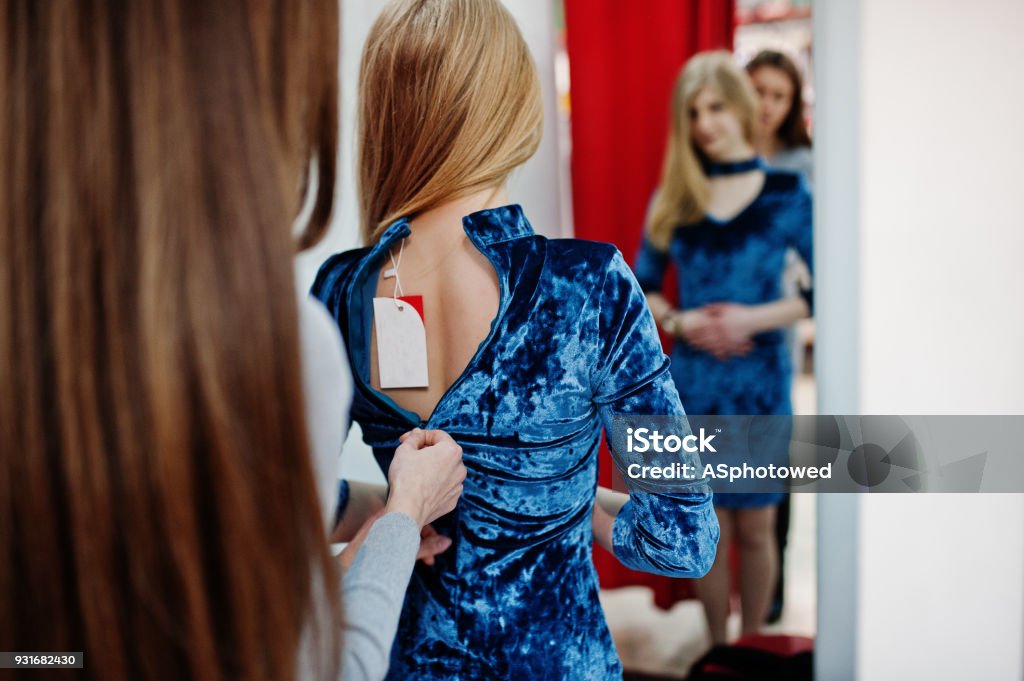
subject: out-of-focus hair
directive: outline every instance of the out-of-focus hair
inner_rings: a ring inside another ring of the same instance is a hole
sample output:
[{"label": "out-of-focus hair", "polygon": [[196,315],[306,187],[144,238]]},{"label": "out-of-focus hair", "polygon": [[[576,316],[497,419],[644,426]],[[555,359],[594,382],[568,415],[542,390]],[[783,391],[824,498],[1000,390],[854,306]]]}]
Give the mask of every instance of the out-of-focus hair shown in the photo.
[{"label": "out-of-focus hair", "polygon": [[515,21],[498,0],[395,0],[385,8],[370,31],[361,64],[358,147],[361,226],[363,243],[374,243],[388,224],[400,217],[416,215],[457,197],[502,184],[513,169],[525,162],[536,150],[542,134],[543,113],[536,67]]},{"label": "out-of-focus hair", "polygon": [[660,180],[648,220],[648,236],[657,248],[667,249],[673,233],[677,227],[699,221],[704,216],[708,199],[708,180],[702,168],[702,154],[692,137],[691,108],[698,93],[707,88],[712,88],[723,97],[730,109],[738,118],[746,140],[752,144],[756,114],[756,96],[746,74],[735,65],[732,54],[726,51],[714,51],[695,54],[685,65],[677,79],[672,98],[668,139]]},{"label": "out-of-focus hair", "polygon": [[751,75],[760,68],[773,68],[779,70],[789,79],[792,86],[793,93],[791,105],[776,134],[786,148],[810,147],[812,143],[804,117],[803,88],[803,80],[799,70],[793,61],[784,53],[772,50],[762,50],[746,66],[747,73]]},{"label": "out-of-focus hair", "polygon": [[293,221],[302,205],[313,206],[299,244],[314,243],[331,214],[337,121],[337,1],[133,0],[129,2],[1,0],[0,44],[0,393],[0,650],[84,650],[82,678],[108,681],[261,679],[279,681],[295,678],[302,634],[325,608],[333,625],[318,630],[314,665],[328,675],[336,672],[340,614],[337,580],[318,503],[305,424],[293,273]]}]

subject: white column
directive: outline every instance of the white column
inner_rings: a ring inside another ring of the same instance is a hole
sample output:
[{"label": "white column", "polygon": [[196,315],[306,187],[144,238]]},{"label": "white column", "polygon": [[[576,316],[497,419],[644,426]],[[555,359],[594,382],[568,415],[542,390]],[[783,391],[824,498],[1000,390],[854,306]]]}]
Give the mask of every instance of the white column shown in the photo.
[{"label": "white column", "polygon": [[[911,0],[859,0],[816,3],[815,57],[818,67],[818,194],[820,379],[823,413],[844,411],[853,399],[858,414],[1024,414],[1024,269],[1019,265],[1024,243],[1020,160],[1024,154],[1024,81],[1018,75],[1024,60],[1024,3],[995,0],[915,2]],[[826,679],[1024,679],[1024,495],[875,495],[854,500],[825,497],[819,527],[821,539],[818,677]],[[852,259],[820,251],[846,242]],[[844,637],[854,659],[843,655]],[[844,601],[853,608],[828,607]]]}]

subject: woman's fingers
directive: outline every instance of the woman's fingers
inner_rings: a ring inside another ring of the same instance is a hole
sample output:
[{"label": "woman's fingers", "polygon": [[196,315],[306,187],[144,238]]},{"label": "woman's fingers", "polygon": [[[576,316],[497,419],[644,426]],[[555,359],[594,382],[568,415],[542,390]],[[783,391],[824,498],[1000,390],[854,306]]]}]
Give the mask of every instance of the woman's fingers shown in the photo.
[{"label": "woman's fingers", "polygon": [[409,443],[414,449],[418,449],[422,447],[426,438],[425,431],[419,428],[415,428],[401,435],[399,438],[399,443],[404,444]]},{"label": "woman's fingers", "polygon": [[[428,430],[423,431],[426,445],[430,446],[447,443],[458,447],[453,438],[446,432],[442,430]],[[460,452],[461,452],[461,447],[459,447]]]},{"label": "woman's fingers", "polygon": [[388,504],[392,509],[406,512],[422,526],[451,511],[457,503],[467,473],[462,461],[462,449],[448,434],[441,431],[416,429],[405,434],[402,444],[396,451],[388,473],[391,491]]},{"label": "woman's fingers", "polygon": [[440,430],[426,430],[419,428],[415,428],[399,436],[399,442],[402,444],[408,444],[415,449],[419,449],[426,446],[431,446],[445,442],[455,444],[453,439],[447,432]]},{"label": "woman's fingers", "polygon": [[435,557],[448,549],[452,543],[452,539],[434,532],[428,536],[422,536],[419,550],[417,554],[417,559],[422,561],[428,565],[433,565],[435,561]]}]

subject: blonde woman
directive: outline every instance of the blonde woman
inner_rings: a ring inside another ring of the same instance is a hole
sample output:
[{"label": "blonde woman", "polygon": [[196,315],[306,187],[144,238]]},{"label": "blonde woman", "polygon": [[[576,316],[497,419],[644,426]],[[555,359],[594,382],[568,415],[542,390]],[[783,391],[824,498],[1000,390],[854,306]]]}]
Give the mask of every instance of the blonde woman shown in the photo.
[{"label": "blonde woman", "polygon": [[[751,85],[726,51],[693,56],[680,74],[674,91],[669,141],[660,183],[649,214],[646,232],[635,267],[636,275],[662,328],[674,337],[671,371],[689,414],[790,414],[790,363],[781,330],[811,312],[811,293],[785,298],[780,288],[787,248],[794,248],[807,263],[811,263],[811,202],[803,181],[797,174],[766,169],[753,148],[756,101]],[[715,505],[721,527],[723,549],[735,538],[739,551],[743,633],[756,632],[764,622],[779,565],[773,535],[775,508],[783,496],[779,493],[715,494]],[[725,643],[729,593],[728,550],[721,550],[708,576],[697,582],[714,643]],[[673,261],[678,271],[678,310],[660,292],[667,263]]]},{"label": "blonde woman", "polygon": [[[683,414],[644,296],[618,251],[610,245],[573,240],[548,240],[535,234],[521,206],[508,205],[504,187],[509,173],[533,155],[541,136],[542,113],[536,69],[515,22],[497,0],[396,0],[385,9],[370,33],[362,63],[359,168],[365,248],[336,255],[324,264],[312,289],[337,320],[346,341],[356,383],[353,414],[384,470],[401,434],[415,426],[447,431],[461,446],[468,473],[456,511],[435,522],[434,530],[453,540],[450,549],[417,566],[407,594],[389,674],[393,679],[619,679],[622,671],[601,609],[591,553],[594,540],[631,567],[674,576],[701,576],[711,564],[719,533],[708,490],[671,494],[636,493],[624,501],[602,490],[595,505],[598,448],[603,428],[615,414]],[[420,318],[426,335],[394,333],[395,314],[408,311]],[[394,350],[421,357],[426,346],[425,375],[417,376]]]}]

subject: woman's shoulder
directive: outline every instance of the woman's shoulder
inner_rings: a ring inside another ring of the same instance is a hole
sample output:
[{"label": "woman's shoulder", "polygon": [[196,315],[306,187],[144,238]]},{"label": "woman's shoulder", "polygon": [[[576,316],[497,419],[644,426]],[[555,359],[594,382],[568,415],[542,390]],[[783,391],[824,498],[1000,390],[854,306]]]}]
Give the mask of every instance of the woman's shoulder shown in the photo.
[{"label": "woman's shoulder", "polygon": [[805,164],[813,159],[812,147],[808,146],[797,146],[782,149],[776,154],[771,163],[774,167],[790,170],[798,170]]},{"label": "woman's shoulder", "polygon": [[765,185],[764,190],[766,194],[796,196],[809,195],[809,190],[803,174],[797,171],[774,167],[766,167],[765,171]]},{"label": "woman's shoulder", "polygon": [[333,254],[320,267],[315,278],[310,291],[312,295],[320,300],[331,309],[329,302],[331,297],[344,288],[354,273],[358,265],[370,250],[367,246]]},{"label": "woman's shoulder", "polygon": [[611,243],[571,238],[549,240],[548,261],[553,264],[552,270],[578,290],[584,299],[589,299],[594,297],[603,298],[609,295],[617,299],[635,294],[642,296],[641,290],[632,269],[617,246]]},{"label": "woman's shoulder", "polygon": [[586,266],[592,266],[603,271],[617,256],[621,259],[621,254],[618,248],[613,244],[606,242],[575,238],[546,239],[549,258],[556,258],[565,265]]},{"label": "woman's shoulder", "polygon": [[777,171],[787,171],[801,176],[806,182],[809,190],[813,180],[813,154],[810,146],[801,146],[780,150],[770,162],[770,167]]}]

